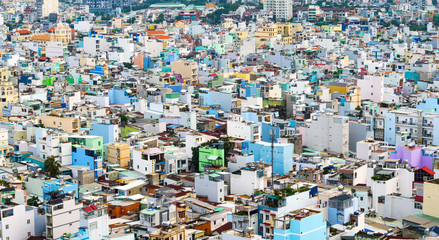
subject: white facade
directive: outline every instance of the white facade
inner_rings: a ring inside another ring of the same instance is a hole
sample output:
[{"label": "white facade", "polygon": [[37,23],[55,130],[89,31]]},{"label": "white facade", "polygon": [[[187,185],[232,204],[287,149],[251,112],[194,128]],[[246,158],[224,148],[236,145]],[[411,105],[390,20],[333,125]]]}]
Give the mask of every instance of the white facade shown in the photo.
[{"label": "white facade", "polygon": [[59,4],[58,0],[44,0],[42,7],[42,17],[46,17],[49,16],[50,13],[54,13],[58,14],[59,12]]},{"label": "white facade", "polygon": [[259,124],[254,123],[242,120],[242,116],[240,115],[233,115],[231,119],[227,121],[227,135],[233,137],[251,141],[260,141],[261,139],[261,128]]},{"label": "white facade", "polygon": [[0,221],[1,233],[1,239],[6,240],[25,240],[32,236],[41,233],[44,228],[44,215],[38,215],[37,208],[27,206],[23,204],[24,205],[18,205],[7,208],[3,208],[1,211],[1,215],[2,217]]},{"label": "white facade", "polygon": [[[253,194],[254,190],[264,190],[268,185],[267,177],[271,177],[271,166],[265,168],[266,173],[264,173],[264,170],[250,170],[243,169],[239,170],[239,173],[235,172],[231,174],[231,180],[230,184],[231,190],[231,194],[249,195],[249,196]],[[259,171],[263,171],[263,174],[259,173]]]},{"label": "white facade", "polygon": [[349,148],[349,122],[347,117],[336,116],[330,115],[318,115],[313,117],[312,121],[309,124],[305,129],[304,140],[304,145],[313,149],[321,151],[328,151],[338,153],[343,155],[348,156]]},{"label": "white facade", "polygon": [[50,201],[46,203],[46,233],[47,239],[58,239],[65,233],[73,233],[77,232],[80,225],[80,210],[82,207],[82,203],[77,204],[74,197],[70,197],[69,199],[63,199],[61,203],[51,204]]},{"label": "white facade", "polygon": [[5,147],[3,146],[8,146],[8,130],[3,128],[0,128],[0,146]]},{"label": "white facade", "polygon": [[37,143],[39,150],[39,157],[45,160],[48,157],[53,156],[57,158],[61,161],[61,166],[72,165],[72,143],[67,141],[67,135],[64,136],[59,134],[53,133],[55,134],[50,134],[45,137],[41,138]]},{"label": "white facade", "polygon": [[264,10],[273,12],[274,16],[278,19],[281,19],[288,20],[292,18],[293,10],[293,4],[292,0],[267,0],[263,2],[263,4]]},{"label": "white facade", "polygon": [[384,77],[380,76],[373,76],[367,75],[369,76],[364,76],[364,79],[358,79],[357,81],[357,85],[361,90],[361,100],[366,100],[366,99],[370,100],[374,102],[381,102],[383,101],[384,93]]},{"label": "white facade", "polygon": [[87,213],[84,209],[81,213],[80,226],[88,228],[89,232],[89,238],[92,239],[102,239],[102,237],[108,235],[109,233],[109,220],[106,208],[101,208],[88,212]]},{"label": "white facade", "polygon": [[209,201],[214,202],[220,202],[224,201],[225,193],[225,186],[224,182],[221,178],[217,177],[211,177],[211,175],[202,175],[195,178],[195,191],[198,195],[203,196],[207,196]]}]

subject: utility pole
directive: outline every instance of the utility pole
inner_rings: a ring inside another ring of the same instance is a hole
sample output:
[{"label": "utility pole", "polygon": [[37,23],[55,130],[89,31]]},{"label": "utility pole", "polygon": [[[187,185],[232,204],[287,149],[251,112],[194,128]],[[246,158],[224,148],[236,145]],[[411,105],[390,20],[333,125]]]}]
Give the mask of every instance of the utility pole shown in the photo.
[{"label": "utility pole", "polygon": [[271,142],[271,152],[272,168],[272,177],[271,175],[272,179],[272,190],[274,190],[274,144],[275,134],[275,130],[273,127],[271,130],[270,128]]}]

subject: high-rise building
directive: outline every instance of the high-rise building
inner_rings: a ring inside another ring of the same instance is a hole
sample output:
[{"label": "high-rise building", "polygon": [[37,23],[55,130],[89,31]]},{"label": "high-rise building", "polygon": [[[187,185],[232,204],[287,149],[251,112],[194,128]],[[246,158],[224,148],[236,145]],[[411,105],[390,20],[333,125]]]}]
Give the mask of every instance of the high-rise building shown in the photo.
[{"label": "high-rise building", "polygon": [[293,14],[293,4],[292,0],[265,0],[263,4],[264,8],[264,10],[273,12],[275,18],[279,20],[280,19],[288,20],[292,18]]},{"label": "high-rise building", "polygon": [[49,16],[50,13],[54,13],[58,14],[59,12],[59,4],[58,0],[44,0],[42,6],[42,17],[46,17]]}]

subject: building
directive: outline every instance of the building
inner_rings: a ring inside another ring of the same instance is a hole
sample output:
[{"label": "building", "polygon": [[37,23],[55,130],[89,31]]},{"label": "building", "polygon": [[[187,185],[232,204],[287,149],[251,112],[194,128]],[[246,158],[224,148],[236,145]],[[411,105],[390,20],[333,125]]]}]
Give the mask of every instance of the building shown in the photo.
[{"label": "building", "polygon": [[424,182],[423,187],[423,213],[429,216],[436,217],[434,218],[439,218],[439,209],[437,208],[437,204],[439,200],[439,179],[435,179]]},{"label": "building", "polygon": [[81,209],[80,220],[80,224],[81,228],[87,228],[89,232],[89,239],[102,239],[102,237],[109,234],[109,220],[107,211],[107,207],[104,205],[95,206],[97,205],[92,204]]},{"label": "building", "polygon": [[[293,159],[294,145],[289,143],[274,143],[274,150],[272,154],[272,150],[271,143],[265,142],[243,142],[242,153],[245,154],[250,154],[254,155],[254,161],[257,162],[262,161],[262,163],[272,165],[273,170],[275,175],[283,175],[294,169],[293,168]],[[272,160],[272,155],[274,159]]]},{"label": "building", "polygon": [[115,200],[117,201],[112,201],[108,203],[108,214],[112,219],[115,218],[119,218],[126,215],[130,215],[130,216],[134,214],[136,215],[139,213],[140,209],[140,202],[138,201],[123,201]]},{"label": "building", "polygon": [[225,183],[221,175],[215,174],[204,174],[200,176],[195,178],[195,192],[196,192],[198,196],[204,196],[208,198],[208,201],[215,202],[222,202],[225,200],[225,196],[227,192],[227,190],[225,187]]},{"label": "building", "polygon": [[41,118],[41,123],[47,128],[53,128],[60,129],[68,133],[75,133],[79,131],[79,121],[77,118],[69,117],[59,116],[55,114],[50,114],[48,115],[43,115]]},{"label": "building", "polygon": [[350,221],[350,214],[352,214],[356,211],[357,211],[358,206],[357,205],[357,200],[353,196],[345,194],[343,194],[329,199],[328,212],[328,220],[329,224],[333,225],[338,224],[343,225],[348,222]]},{"label": "building", "polygon": [[227,121],[227,135],[233,137],[242,139],[250,141],[260,141],[261,139],[261,126],[257,123],[255,123],[247,121],[243,121],[242,116],[240,115],[233,115],[231,119]]},{"label": "building", "polygon": [[322,114],[311,117],[313,118],[308,123],[305,129],[304,140],[305,140],[304,145],[308,147],[316,150],[321,151],[331,152],[348,156],[349,150],[349,122],[347,117]]},{"label": "building", "polygon": [[166,175],[166,168],[164,156],[164,152],[158,148],[142,148],[144,149],[133,150],[133,169],[138,172],[145,175],[154,174],[159,174],[159,181],[163,181]]},{"label": "building", "polygon": [[277,20],[282,20],[287,21],[291,19],[293,15],[293,1],[289,0],[269,0],[263,2],[263,6],[264,10],[273,12],[274,16]]},{"label": "building", "polygon": [[64,193],[69,193],[69,192],[73,193],[75,197],[78,197],[78,185],[70,182],[65,181],[61,176],[59,179],[48,179],[48,180],[40,178],[36,178],[28,177],[26,182],[24,180],[24,187],[26,188],[28,196],[36,196],[40,199],[44,201],[50,198],[50,193],[56,191]]},{"label": "building", "polygon": [[95,149],[80,145],[76,144],[72,146],[72,164],[75,165],[84,166],[89,167],[89,170],[94,172],[95,178],[96,179],[103,174],[103,164],[102,155],[101,157],[102,151],[99,149]]},{"label": "building", "polygon": [[41,236],[44,230],[44,226],[45,216],[38,212],[38,208],[21,204],[19,205],[13,204],[11,205],[1,205],[0,208],[1,216],[2,216],[0,221],[1,239],[10,240],[16,239],[19,240],[23,240],[27,239],[31,236]]},{"label": "building", "polygon": [[250,163],[238,170],[232,172],[230,178],[230,193],[233,194],[243,195],[247,195],[251,196],[255,190],[263,190],[268,187],[268,181],[271,177],[272,169],[271,165],[255,162],[254,163]]},{"label": "building", "polygon": [[274,240],[294,240],[317,239],[326,239],[326,222],[323,218],[323,213],[319,211],[308,209],[299,209],[294,211],[290,212],[283,216],[275,219]]},{"label": "building", "polygon": [[163,224],[160,229],[157,230],[150,233],[150,239],[153,240],[157,240],[176,239],[180,240],[186,239],[186,231],[185,227],[179,225]]},{"label": "building", "polygon": [[197,62],[189,61],[183,61],[179,60],[171,63],[171,69],[172,73],[179,74],[183,78],[184,82],[185,83],[189,85],[198,84],[198,66]]},{"label": "building", "polygon": [[50,13],[54,13],[58,14],[59,12],[59,1],[57,0],[44,0],[42,6],[42,17],[48,17]]},{"label": "building", "polygon": [[198,166],[199,172],[203,173],[204,172],[209,170],[213,170],[214,171],[219,170],[223,167],[225,167],[225,158],[224,143],[222,142],[217,142],[219,143],[215,143],[212,147],[200,147],[199,150],[199,161]]},{"label": "building", "polygon": [[439,145],[439,114],[437,113],[423,112],[405,108],[400,108],[400,109],[387,112],[385,115],[384,141],[388,142],[391,145],[396,145],[398,136],[401,133],[407,133],[409,139],[416,144],[427,146],[430,145]]},{"label": "building", "polygon": [[120,143],[114,143],[107,147],[107,160],[112,163],[117,164],[122,168],[128,168],[130,165],[130,146],[126,144]]},{"label": "building", "polygon": [[76,203],[74,196],[67,194],[58,194],[56,193],[49,199],[45,202],[46,224],[46,235],[47,239],[58,239],[65,233],[73,233],[77,232],[80,225],[80,212],[82,208],[82,203]]},{"label": "building", "polygon": [[112,124],[98,123],[93,123],[92,125],[91,123],[91,128],[89,131],[89,135],[103,136],[103,143],[106,144],[115,142],[119,141],[120,136],[120,132],[119,125]]}]

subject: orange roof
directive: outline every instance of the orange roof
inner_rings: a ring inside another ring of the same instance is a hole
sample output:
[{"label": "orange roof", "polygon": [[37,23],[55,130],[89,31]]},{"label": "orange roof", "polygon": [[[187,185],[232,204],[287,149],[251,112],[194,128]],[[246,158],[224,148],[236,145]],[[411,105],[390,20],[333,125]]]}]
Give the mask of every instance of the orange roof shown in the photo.
[{"label": "orange roof", "polygon": [[162,30],[143,30],[145,31],[141,31],[147,33],[149,35],[163,35],[166,33]]},{"label": "orange roof", "polygon": [[53,27],[49,29],[48,32],[55,32],[55,28]]},{"label": "orange roof", "polygon": [[160,39],[164,40],[169,39],[174,39],[172,37],[165,35],[158,35],[152,38],[156,39]]},{"label": "orange roof", "polygon": [[30,31],[28,30],[17,30],[16,32],[20,34],[30,34]]},{"label": "orange roof", "polygon": [[31,38],[31,40],[38,41],[50,41],[50,36],[40,35],[33,35]]}]

